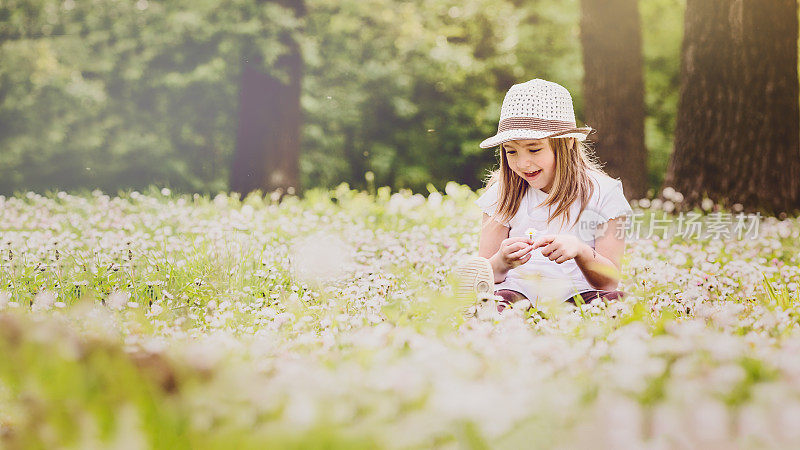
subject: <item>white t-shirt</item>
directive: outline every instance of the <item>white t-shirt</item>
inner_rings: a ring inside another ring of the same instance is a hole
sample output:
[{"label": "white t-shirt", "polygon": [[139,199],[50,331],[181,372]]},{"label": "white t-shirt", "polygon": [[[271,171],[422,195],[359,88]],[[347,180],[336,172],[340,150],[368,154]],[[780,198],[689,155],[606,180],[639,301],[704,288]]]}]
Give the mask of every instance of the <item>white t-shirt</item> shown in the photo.
[{"label": "white t-shirt", "polygon": [[[538,189],[529,186],[523,197],[518,211],[509,221],[500,223],[510,228],[508,237],[523,237],[528,228],[534,228],[539,236],[546,234],[573,234],[591,247],[595,246],[595,229],[612,218],[629,215],[633,212],[623,193],[621,181],[593,171],[588,171],[590,178],[594,181],[595,190],[576,224],[572,225],[580,210],[579,199],[571,205],[569,223],[562,225],[562,218],[557,218],[547,225],[548,207],[538,205],[547,199],[548,194]],[[521,293],[533,301],[538,296],[556,298],[567,298],[577,293],[594,290],[584,276],[574,259],[558,264],[543,256],[540,248],[531,252],[531,258],[525,263],[509,271],[505,280],[495,284],[495,290],[510,289]],[[497,214],[499,191],[499,182],[489,186],[475,202],[490,218]]]}]

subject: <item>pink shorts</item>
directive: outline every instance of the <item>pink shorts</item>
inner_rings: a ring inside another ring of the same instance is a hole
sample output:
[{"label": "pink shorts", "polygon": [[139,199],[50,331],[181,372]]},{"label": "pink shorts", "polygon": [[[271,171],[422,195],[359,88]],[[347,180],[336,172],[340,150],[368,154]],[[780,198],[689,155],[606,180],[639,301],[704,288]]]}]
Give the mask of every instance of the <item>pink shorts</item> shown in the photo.
[{"label": "pink shorts", "polygon": [[[579,294],[585,303],[590,303],[595,300],[601,299],[606,301],[619,299],[625,296],[625,293],[621,291],[591,290]],[[511,304],[515,302],[526,298],[523,294],[517,291],[507,289],[495,290],[495,294],[500,296],[504,299],[498,303],[497,307],[499,312],[500,312]],[[574,297],[570,297],[564,300],[566,302],[574,303]]]}]

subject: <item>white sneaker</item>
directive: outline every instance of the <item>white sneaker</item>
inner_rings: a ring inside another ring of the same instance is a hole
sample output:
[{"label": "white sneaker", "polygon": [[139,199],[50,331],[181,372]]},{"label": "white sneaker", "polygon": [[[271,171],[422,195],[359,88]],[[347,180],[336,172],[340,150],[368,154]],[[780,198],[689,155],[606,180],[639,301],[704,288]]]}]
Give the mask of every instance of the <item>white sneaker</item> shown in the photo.
[{"label": "white sneaker", "polygon": [[460,301],[468,308],[467,314],[473,314],[480,300],[491,299],[494,303],[494,277],[491,264],[488,259],[478,256],[467,256],[458,262],[454,270],[455,282],[455,296]]}]

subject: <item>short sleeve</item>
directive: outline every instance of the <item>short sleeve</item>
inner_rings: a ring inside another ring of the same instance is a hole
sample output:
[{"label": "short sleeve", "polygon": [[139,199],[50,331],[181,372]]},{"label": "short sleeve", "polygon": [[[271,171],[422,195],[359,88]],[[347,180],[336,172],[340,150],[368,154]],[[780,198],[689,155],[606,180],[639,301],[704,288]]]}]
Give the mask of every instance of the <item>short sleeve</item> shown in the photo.
[{"label": "short sleeve", "polygon": [[601,194],[600,203],[600,213],[605,221],[622,216],[629,216],[633,214],[633,212],[623,192],[622,184],[620,180],[613,180],[613,182],[607,191]]},{"label": "short sleeve", "polygon": [[506,227],[510,227],[510,221],[501,222],[498,217],[494,217],[497,215],[497,210],[499,207],[499,183],[496,182],[489,186],[488,186],[484,192],[475,202],[481,209],[484,212]]}]

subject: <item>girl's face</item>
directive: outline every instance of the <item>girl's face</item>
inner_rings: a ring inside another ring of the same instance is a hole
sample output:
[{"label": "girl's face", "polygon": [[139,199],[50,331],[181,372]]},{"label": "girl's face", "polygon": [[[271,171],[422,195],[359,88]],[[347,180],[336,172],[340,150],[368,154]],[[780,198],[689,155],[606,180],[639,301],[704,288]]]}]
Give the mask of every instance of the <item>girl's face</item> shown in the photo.
[{"label": "girl's face", "polygon": [[553,184],[555,176],[555,156],[547,138],[534,140],[518,140],[505,142],[503,146],[509,166],[513,172],[525,180],[533,187],[548,193]]}]

